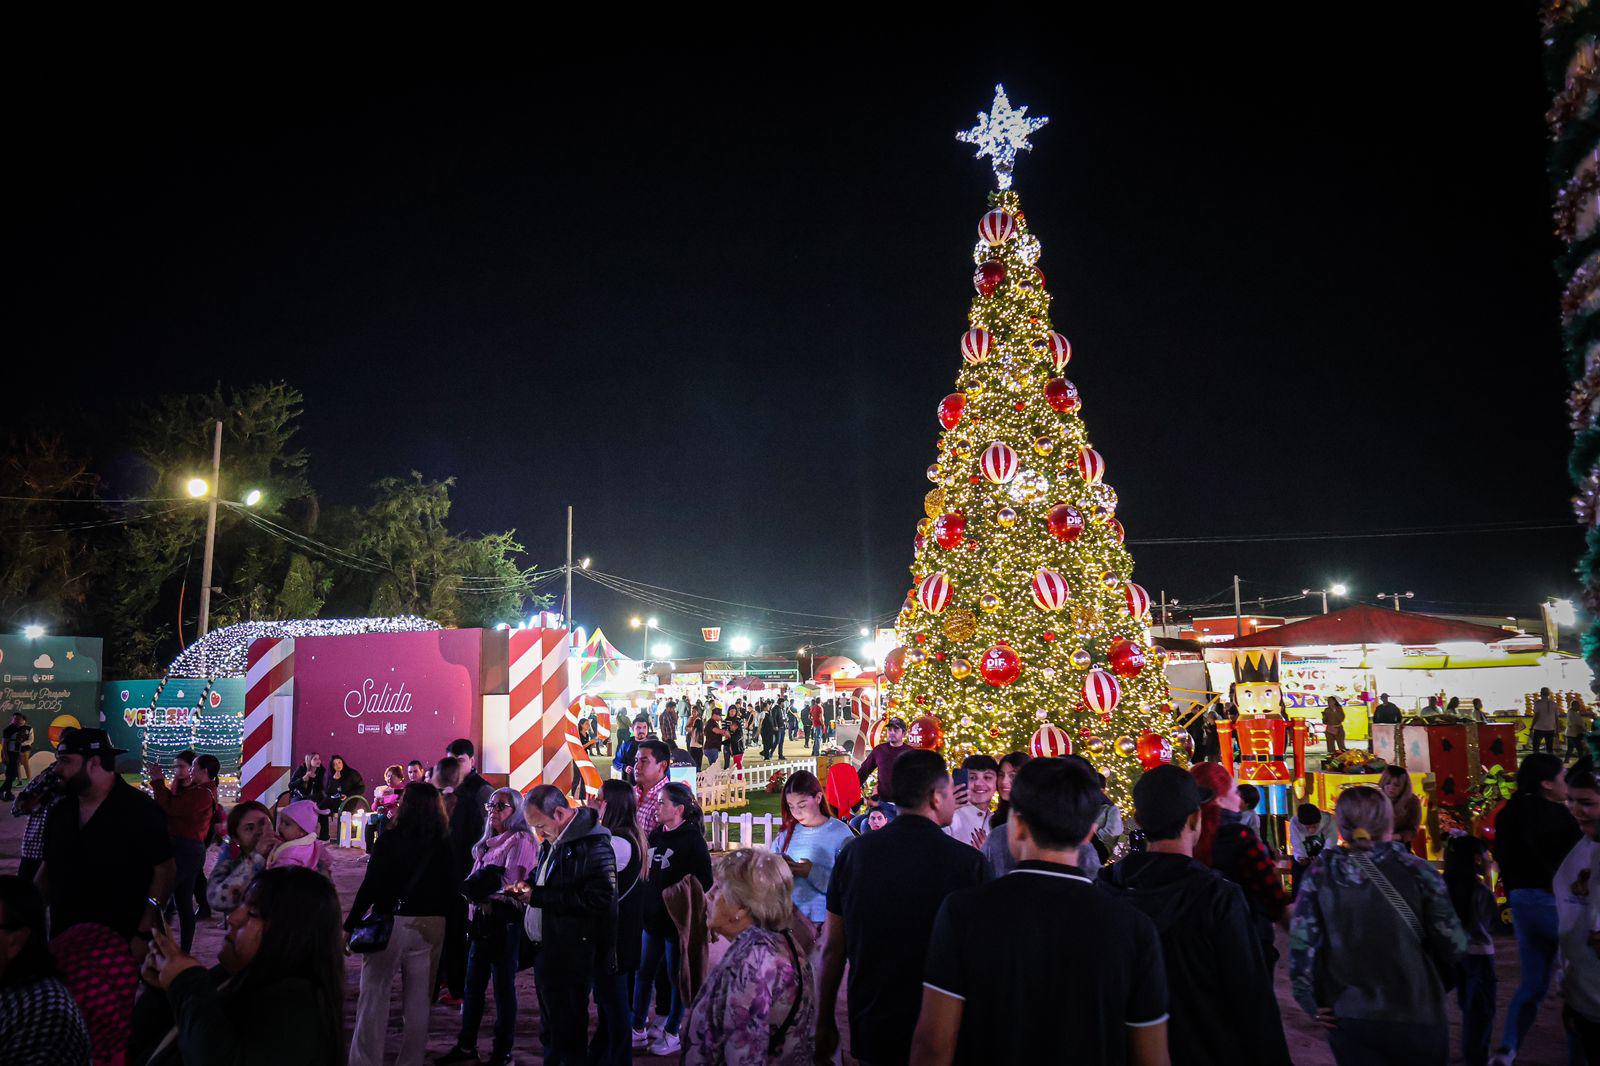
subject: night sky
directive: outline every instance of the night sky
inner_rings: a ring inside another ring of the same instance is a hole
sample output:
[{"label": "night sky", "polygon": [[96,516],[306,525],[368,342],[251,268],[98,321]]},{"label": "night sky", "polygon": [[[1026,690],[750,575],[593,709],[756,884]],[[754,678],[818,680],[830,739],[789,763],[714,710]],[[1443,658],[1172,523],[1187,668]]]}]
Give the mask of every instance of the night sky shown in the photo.
[{"label": "night sky", "polygon": [[[456,476],[454,524],[467,531],[515,527],[540,567],[561,562],[566,504],[577,507],[577,549],[603,570],[691,593],[852,619],[889,616],[899,603],[936,439],[935,404],[953,385],[990,169],[954,140],[1003,79],[1015,104],[1052,117],[1017,176],[1094,442],[1107,459],[1142,584],[1187,601],[1218,597],[1240,573],[1248,598],[1346,580],[1362,598],[1404,589],[1437,610],[1530,614],[1545,595],[1570,593],[1578,530],[1334,541],[1140,546],[1139,540],[1569,520],[1564,392],[1548,209],[1538,26],[1532,12],[1489,5],[1425,23],[1310,24],[1268,46],[1234,31],[1059,35],[1030,49],[857,52],[710,64],[662,54],[499,81],[334,68],[81,70],[12,118],[9,415],[104,438],[108,413],[141,396],[281,377],[304,390],[311,477],[327,502],[354,503],[384,474]],[[637,651],[622,598],[580,582],[577,617]],[[716,621],[791,649],[797,641],[745,610],[699,620],[660,613],[673,632]]]}]

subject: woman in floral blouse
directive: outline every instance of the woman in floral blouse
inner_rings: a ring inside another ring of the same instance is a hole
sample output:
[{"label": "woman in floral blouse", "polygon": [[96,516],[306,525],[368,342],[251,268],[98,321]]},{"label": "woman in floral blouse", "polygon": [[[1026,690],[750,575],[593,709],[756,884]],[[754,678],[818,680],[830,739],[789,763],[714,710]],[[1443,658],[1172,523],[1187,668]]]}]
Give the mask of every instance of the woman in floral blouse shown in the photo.
[{"label": "woman in floral blouse", "polygon": [[247,889],[258,874],[265,869],[274,847],[280,842],[274,830],[271,813],[265,805],[255,801],[243,801],[232,807],[227,820],[227,839],[208,879],[207,901],[214,911],[226,915],[242,904]]},{"label": "woman in floral blouse", "polygon": [[799,950],[789,931],[793,878],[781,857],[765,849],[739,849],[719,860],[709,898],[708,931],[732,942],[691,1005],[683,1025],[683,1062],[689,1066],[704,1064],[790,1064],[806,1066],[811,1063],[817,1004],[815,979],[808,957]]}]

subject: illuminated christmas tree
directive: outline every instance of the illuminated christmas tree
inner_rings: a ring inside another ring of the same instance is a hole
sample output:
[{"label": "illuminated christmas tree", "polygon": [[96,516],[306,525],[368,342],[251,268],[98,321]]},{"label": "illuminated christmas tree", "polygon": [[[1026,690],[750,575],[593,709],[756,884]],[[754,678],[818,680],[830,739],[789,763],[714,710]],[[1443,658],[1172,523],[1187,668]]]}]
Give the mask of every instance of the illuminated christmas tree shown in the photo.
[{"label": "illuminated christmas tree", "polygon": [[1132,562],[1116,512],[1117,494],[1106,481],[1107,462],[1091,445],[1077,388],[1064,375],[1073,353],[1067,338],[1052,328],[1039,239],[1032,235],[1010,178],[1017,151],[1029,150],[1028,136],[1049,120],[1013,108],[999,86],[992,109],[958,137],[991,158],[998,185],[980,222],[969,329],[958,339],[962,362],[956,389],[937,408],[942,431],[915,543],[912,586],[897,623],[903,643],[885,658],[892,710],[909,721],[931,714],[915,732],[943,732],[948,756],[1029,748],[1047,755],[1076,750],[1105,773],[1114,796],[1125,797],[1142,766],[1171,759],[1166,681],[1148,635],[1149,596],[1131,580]]}]

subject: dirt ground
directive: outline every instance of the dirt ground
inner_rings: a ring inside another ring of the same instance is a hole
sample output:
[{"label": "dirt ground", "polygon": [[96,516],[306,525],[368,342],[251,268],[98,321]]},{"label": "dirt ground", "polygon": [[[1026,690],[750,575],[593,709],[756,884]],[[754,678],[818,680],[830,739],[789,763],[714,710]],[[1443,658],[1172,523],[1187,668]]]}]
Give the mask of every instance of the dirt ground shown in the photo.
[{"label": "dirt ground", "polygon": [[[1309,1066],[1334,1062],[1319,1028],[1313,1025],[1290,997],[1286,957],[1276,967],[1276,989],[1293,1062]],[[1547,998],[1518,1063],[1555,1066],[1567,1061],[1556,1000]],[[531,969],[518,976],[519,1008],[517,1023],[516,1062],[529,1063],[541,1061],[537,1036],[537,1010]],[[1519,980],[1515,940],[1507,936],[1498,942],[1497,969],[1499,980],[1495,1031],[1497,1036],[1503,1024],[1505,1010]],[[364,871],[365,854],[361,851],[333,849],[336,885],[347,908]],[[442,1053],[452,1045],[458,1028],[458,1011],[436,1004],[429,1019],[429,1053]],[[0,871],[16,871],[24,820],[0,816]],[[214,963],[223,935],[219,921],[203,922],[196,934],[195,955],[208,964]],[[361,960],[352,956],[347,965],[346,1017],[353,1023]],[[390,1019],[389,1055],[397,1053],[400,1019],[397,993]],[[480,1054],[487,1058],[494,1010],[491,997],[480,1039]],[[845,1042],[844,1063],[856,1061],[848,1055],[848,1030],[842,994],[836,1008]],[[1451,1006],[1453,1062],[1459,1062],[1459,1013]],[[1280,931],[1278,948],[1286,955],[1286,940]],[[639,1061],[664,1063],[670,1060],[643,1056]],[[720,943],[712,948],[713,963],[721,954]],[[1384,966],[1384,959],[1373,959],[1373,966]]]}]

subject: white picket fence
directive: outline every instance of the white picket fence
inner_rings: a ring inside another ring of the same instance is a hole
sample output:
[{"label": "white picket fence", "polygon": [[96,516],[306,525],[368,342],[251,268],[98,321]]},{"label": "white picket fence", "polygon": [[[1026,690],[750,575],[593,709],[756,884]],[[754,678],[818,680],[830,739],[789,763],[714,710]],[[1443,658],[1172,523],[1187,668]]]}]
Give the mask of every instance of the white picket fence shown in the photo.
[{"label": "white picket fence", "polygon": [[786,777],[801,769],[815,774],[817,770],[817,760],[814,756],[796,759],[767,763],[733,771],[744,778],[748,790],[757,790],[764,789],[775,775],[781,773]]},{"label": "white picket fence", "polygon": [[775,814],[755,815],[749,813],[739,814],[719,811],[706,815],[704,827],[710,849],[714,851],[725,851],[753,847],[771,847],[781,828],[781,816]]}]

